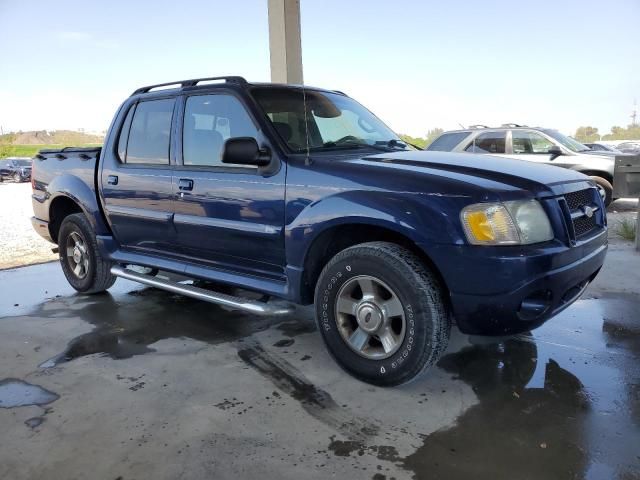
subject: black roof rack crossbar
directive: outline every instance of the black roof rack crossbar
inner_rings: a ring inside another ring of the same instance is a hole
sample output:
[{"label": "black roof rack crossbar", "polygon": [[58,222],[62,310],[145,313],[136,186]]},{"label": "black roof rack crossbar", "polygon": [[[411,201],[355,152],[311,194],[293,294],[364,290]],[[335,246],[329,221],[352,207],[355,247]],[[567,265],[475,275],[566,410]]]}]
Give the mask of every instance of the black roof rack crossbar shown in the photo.
[{"label": "black roof rack crossbar", "polygon": [[501,127],[512,128],[527,127],[527,125],[520,124],[514,123],[505,123],[501,125]]},{"label": "black roof rack crossbar", "polygon": [[471,125],[470,124],[469,129],[478,129],[489,128],[488,126],[481,124],[477,124],[473,125]]},{"label": "black roof rack crossbar", "polygon": [[228,83],[244,84],[248,83],[243,77],[237,76],[221,76],[217,77],[210,77],[194,79],[176,81],[146,86],[136,89],[132,95],[134,95],[148,92],[155,88],[164,87],[174,85],[179,86],[179,88],[191,87],[196,86],[199,82],[218,80],[224,80]]}]

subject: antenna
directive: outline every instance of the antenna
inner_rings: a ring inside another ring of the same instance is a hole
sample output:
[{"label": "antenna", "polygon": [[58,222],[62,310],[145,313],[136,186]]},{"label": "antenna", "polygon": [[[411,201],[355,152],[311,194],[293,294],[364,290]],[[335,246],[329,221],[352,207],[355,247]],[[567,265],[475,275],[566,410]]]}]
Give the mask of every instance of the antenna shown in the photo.
[{"label": "antenna", "polygon": [[302,87],[303,99],[304,118],[305,130],[306,156],[305,161],[305,165],[310,165],[310,157],[309,136],[308,125],[307,108],[306,93],[306,89],[303,81]]}]

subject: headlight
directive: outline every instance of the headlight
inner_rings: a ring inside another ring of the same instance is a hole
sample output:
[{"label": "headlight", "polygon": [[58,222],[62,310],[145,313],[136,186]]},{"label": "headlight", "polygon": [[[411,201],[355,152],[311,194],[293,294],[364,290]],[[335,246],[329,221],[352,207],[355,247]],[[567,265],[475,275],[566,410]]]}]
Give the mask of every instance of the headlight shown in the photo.
[{"label": "headlight", "polygon": [[512,201],[500,203],[483,203],[470,205],[461,210],[461,218],[467,239],[471,244],[482,245],[506,245],[529,244],[552,240],[554,235],[548,218],[539,202],[535,200],[526,200],[524,201]]}]

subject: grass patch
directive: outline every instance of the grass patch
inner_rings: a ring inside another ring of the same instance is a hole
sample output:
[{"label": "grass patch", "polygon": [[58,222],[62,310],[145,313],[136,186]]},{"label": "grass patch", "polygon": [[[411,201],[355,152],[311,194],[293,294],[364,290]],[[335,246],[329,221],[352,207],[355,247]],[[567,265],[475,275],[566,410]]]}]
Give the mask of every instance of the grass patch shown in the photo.
[{"label": "grass patch", "polygon": [[0,159],[8,157],[33,157],[40,149],[53,149],[71,146],[80,147],[97,147],[102,145],[100,144],[87,144],[73,145],[65,144],[67,145],[57,144],[36,144],[34,145],[0,145]]},{"label": "grass patch", "polygon": [[632,219],[626,219],[626,218],[619,221],[618,227],[616,231],[616,234],[625,240],[634,241],[636,236],[636,222]]}]

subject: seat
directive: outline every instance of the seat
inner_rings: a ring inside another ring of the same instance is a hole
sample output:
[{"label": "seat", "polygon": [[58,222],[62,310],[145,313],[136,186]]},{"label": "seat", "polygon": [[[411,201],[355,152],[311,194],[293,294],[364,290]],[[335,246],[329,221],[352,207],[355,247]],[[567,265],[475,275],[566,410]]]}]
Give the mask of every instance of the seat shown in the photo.
[{"label": "seat", "polygon": [[217,166],[222,164],[221,159],[221,155],[224,142],[224,138],[217,130],[193,129],[188,136],[185,136],[183,148],[184,165],[206,165]]},{"label": "seat", "polygon": [[281,137],[287,142],[291,141],[293,131],[292,130],[291,126],[287,123],[283,122],[273,122],[273,124],[276,130]]}]

